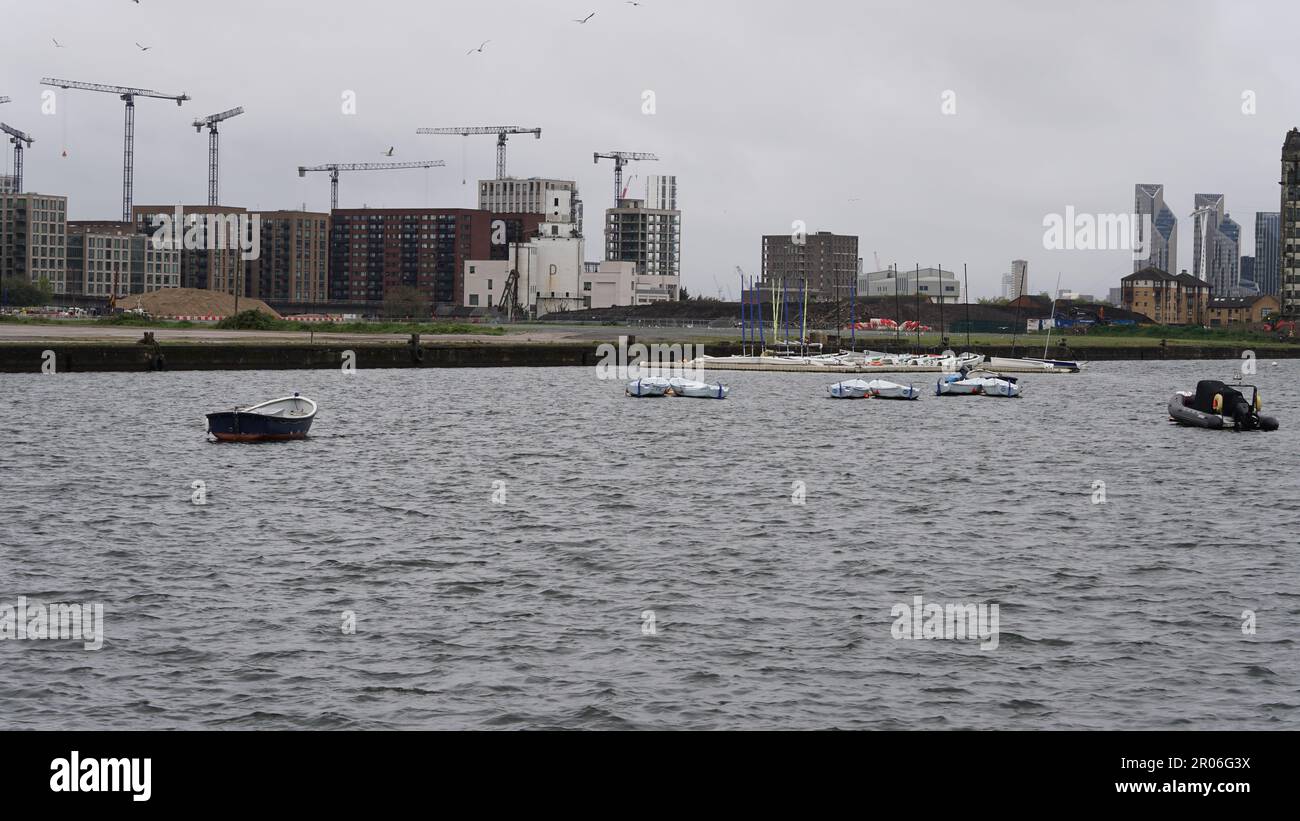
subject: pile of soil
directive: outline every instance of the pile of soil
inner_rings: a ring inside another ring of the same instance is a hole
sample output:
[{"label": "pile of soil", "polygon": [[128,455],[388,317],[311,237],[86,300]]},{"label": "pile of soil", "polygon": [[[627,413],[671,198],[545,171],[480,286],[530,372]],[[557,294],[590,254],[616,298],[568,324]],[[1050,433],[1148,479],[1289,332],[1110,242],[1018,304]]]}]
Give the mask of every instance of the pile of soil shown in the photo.
[{"label": "pile of soil", "polygon": [[[236,312],[235,298],[231,295],[214,291],[185,288],[166,288],[118,299],[118,307],[129,310],[140,307],[154,317],[201,316],[215,316],[220,317],[233,316]],[[259,299],[241,296],[238,301],[238,311],[257,310],[278,319],[282,316]]]}]

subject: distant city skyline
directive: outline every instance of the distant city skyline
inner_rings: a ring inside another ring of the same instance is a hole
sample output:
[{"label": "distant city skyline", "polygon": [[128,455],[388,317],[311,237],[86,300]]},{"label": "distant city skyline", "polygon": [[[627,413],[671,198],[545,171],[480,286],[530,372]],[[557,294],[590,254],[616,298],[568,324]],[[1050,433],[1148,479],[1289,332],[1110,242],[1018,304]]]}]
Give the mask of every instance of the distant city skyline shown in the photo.
[{"label": "distant city skyline", "polygon": [[[55,113],[42,113],[41,76],[137,86],[190,95],[192,101],[141,100],[137,106],[135,196],[140,203],[206,203],[208,140],[190,125],[194,119],[240,105],[247,111],[222,129],[221,203],[252,210],[327,209],[328,180],[295,175],[297,165],[381,160],[444,159],[447,168],[352,176],[342,192],[344,208],[474,207],[477,181],[495,178],[492,138],[415,136],[416,127],[515,123],[543,128],[543,137],[510,141],[509,174],[576,180],[583,199],[604,209],[610,168],[590,162],[593,150],[654,151],[683,187],[683,285],[692,293],[713,293],[715,276],[735,299],[734,266],[759,271],[759,236],[788,231],[794,220],[861,237],[861,256],[904,267],[969,264],[972,296],[998,296],[1007,260],[1019,257],[1071,290],[1103,294],[1133,267],[1127,251],[1045,251],[1042,218],[1071,206],[1091,213],[1129,213],[1136,181],[1158,180],[1172,212],[1183,222],[1196,192],[1221,191],[1237,215],[1277,210],[1279,140],[1300,121],[1300,79],[1285,61],[1258,58],[1289,53],[1300,7],[1267,4],[1267,27],[1228,2],[1116,6],[1116,16],[1005,2],[873,7],[814,1],[795,13],[779,2],[597,4],[598,15],[579,27],[568,4],[508,2],[480,8],[382,0],[360,15],[353,4],[321,0],[308,7],[228,0],[222,19],[257,21],[255,26],[211,26],[210,9],[196,4],[69,2],[28,5],[6,22],[6,47],[0,51],[1,119],[37,138],[26,154],[27,190],[68,197],[69,219],[110,219],[120,212],[122,103],[110,95],[60,90]],[[1215,54],[1214,71],[1184,71],[1209,51]],[[1178,260],[1191,260],[1192,231],[1181,231]],[[1253,254],[1254,225],[1243,224],[1241,254]],[[534,82],[524,65],[573,82]],[[1025,70],[1026,65],[1071,66],[1070,72]],[[356,114],[342,114],[341,100],[353,93]],[[1128,94],[1133,76],[1143,76],[1143,95]],[[976,27],[988,34],[977,43],[962,35]],[[598,236],[587,259],[602,258]],[[13,162],[6,143],[0,173]]]}]

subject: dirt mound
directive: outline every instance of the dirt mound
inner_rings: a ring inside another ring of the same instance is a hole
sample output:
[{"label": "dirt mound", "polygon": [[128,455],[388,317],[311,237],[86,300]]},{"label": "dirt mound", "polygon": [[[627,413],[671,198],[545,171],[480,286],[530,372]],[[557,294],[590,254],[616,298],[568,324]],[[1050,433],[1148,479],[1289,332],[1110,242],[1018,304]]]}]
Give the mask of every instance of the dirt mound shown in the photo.
[{"label": "dirt mound", "polygon": [[[235,298],[231,295],[214,291],[185,288],[167,288],[118,299],[118,307],[129,310],[139,307],[155,317],[226,317],[236,314]],[[238,303],[238,311],[257,310],[278,319],[280,315],[259,299],[240,296]]]}]

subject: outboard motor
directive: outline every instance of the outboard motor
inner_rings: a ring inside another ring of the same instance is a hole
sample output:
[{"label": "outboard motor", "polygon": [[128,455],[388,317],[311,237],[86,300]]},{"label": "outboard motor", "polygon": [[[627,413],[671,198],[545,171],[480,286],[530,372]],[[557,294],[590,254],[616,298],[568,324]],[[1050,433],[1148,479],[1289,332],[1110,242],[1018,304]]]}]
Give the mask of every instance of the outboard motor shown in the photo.
[{"label": "outboard motor", "polygon": [[[1232,419],[1234,428],[1238,430],[1277,430],[1277,421],[1269,417],[1260,417],[1257,407],[1247,400],[1241,392],[1221,381],[1215,380],[1203,380],[1198,383],[1192,405],[1194,409],[1207,413],[1217,414]],[[1259,395],[1256,390],[1256,402]]]}]

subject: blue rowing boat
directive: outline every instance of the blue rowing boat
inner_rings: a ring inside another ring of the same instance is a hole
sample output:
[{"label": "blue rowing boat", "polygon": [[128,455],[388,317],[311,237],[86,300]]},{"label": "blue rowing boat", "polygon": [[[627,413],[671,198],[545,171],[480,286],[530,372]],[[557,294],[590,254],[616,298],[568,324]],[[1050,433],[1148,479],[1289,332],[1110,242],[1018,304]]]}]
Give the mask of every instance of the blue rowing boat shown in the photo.
[{"label": "blue rowing boat", "polygon": [[281,441],[306,438],[317,411],[317,403],[296,393],[292,396],[273,400],[246,408],[236,408],[232,411],[212,413],[206,415],[208,431],[217,441],[244,442]]}]

